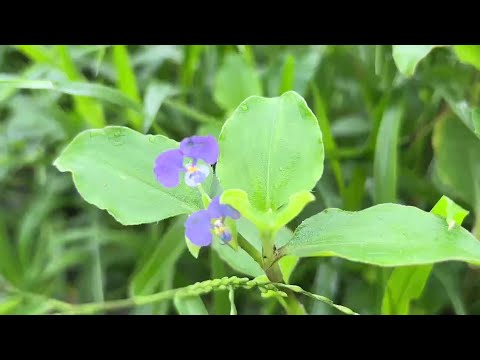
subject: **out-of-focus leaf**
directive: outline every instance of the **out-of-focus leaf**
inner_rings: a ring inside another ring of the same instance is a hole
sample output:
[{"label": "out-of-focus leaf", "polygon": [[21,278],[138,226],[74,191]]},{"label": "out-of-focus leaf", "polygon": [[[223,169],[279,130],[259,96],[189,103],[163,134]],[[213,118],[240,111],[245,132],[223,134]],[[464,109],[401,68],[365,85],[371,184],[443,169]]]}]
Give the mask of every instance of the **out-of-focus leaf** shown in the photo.
[{"label": "out-of-focus leaf", "polygon": [[173,271],[173,266],[184,251],[186,246],[183,240],[185,230],[183,225],[185,221],[186,216],[180,216],[172,225],[169,229],[158,241],[158,245],[147,260],[137,269],[131,283],[131,290],[134,295],[148,295],[153,293],[158,290],[162,282],[167,276],[166,271]]},{"label": "out-of-focus leaf", "polygon": [[226,111],[232,111],[243,101],[250,96],[257,95],[262,95],[262,89],[260,79],[256,70],[250,66],[240,54],[229,54],[226,57],[222,66],[218,71],[215,83],[214,96],[215,101]]},{"label": "out-of-focus leaf", "polygon": [[144,103],[144,109],[145,117],[143,123],[143,132],[147,133],[154,122],[157,114],[164,100],[168,97],[176,94],[177,90],[170,85],[166,83],[152,82],[148,86],[145,92]]},{"label": "out-of-focus leaf", "polygon": [[480,45],[454,45],[453,48],[455,53],[461,62],[471,65],[475,66],[480,71]]},{"label": "out-of-focus leaf", "polygon": [[178,314],[183,315],[208,315],[208,312],[202,300],[199,296],[192,296],[188,297],[174,297],[174,304]]},{"label": "out-of-focus leaf", "polygon": [[396,106],[389,109],[384,113],[377,136],[377,140],[375,148],[374,168],[375,190],[375,203],[381,203],[396,202],[397,180],[397,167],[398,158],[397,153],[398,141],[400,129],[400,125],[403,113],[403,106]]},{"label": "out-of-focus leaf", "polygon": [[408,77],[412,77],[418,64],[418,63],[430,53],[437,45],[393,45],[393,58],[398,69],[402,74]]},{"label": "out-of-focus leaf", "polygon": [[469,204],[476,210],[480,208],[480,170],[478,158],[480,160],[480,140],[458,119],[454,117],[447,117],[439,121],[435,124],[432,141],[435,157],[435,172],[441,182],[448,188],[449,194],[460,199]]}]

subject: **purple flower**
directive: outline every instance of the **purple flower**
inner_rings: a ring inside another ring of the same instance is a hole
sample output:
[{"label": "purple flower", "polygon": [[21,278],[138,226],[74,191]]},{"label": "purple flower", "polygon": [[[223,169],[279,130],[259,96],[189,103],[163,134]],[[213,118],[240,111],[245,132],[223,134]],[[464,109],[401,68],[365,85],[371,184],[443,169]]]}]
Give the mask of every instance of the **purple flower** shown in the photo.
[{"label": "purple flower", "polygon": [[185,223],[186,233],[186,237],[194,244],[201,247],[210,245],[212,241],[212,234],[219,236],[221,240],[225,243],[230,241],[232,237],[231,231],[225,224],[226,217],[229,217],[235,220],[240,218],[240,213],[230,206],[225,204],[220,204],[218,195],[217,197],[213,198],[208,208],[208,209],[196,212],[189,216]]},{"label": "purple flower", "polygon": [[[208,164],[213,165],[218,160],[219,152],[219,148],[216,140],[212,135],[206,136],[194,136],[186,138],[180,142],[180,149],[176,149],[168,150],[162,153],[156,158],[154,170],[158,181],[167,188],[176,187],[179,183],[179,176],[181,172],[185,172],[185,182],[188,186],[195,187],[202,183],[208,176],[210,171],[210,167],[202,164],[197,164],[198,160],[202,160]],[[184,164],[184,160],[188,158],[192,160]]]}]

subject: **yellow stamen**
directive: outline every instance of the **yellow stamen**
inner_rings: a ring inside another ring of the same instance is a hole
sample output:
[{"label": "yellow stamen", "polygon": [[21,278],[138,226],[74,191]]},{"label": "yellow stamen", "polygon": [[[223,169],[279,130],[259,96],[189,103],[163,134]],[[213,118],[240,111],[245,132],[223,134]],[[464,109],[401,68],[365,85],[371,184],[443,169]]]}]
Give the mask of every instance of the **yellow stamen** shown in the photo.
[{"label": "yellow stamen", "polygon": [[198,171],[198,167],[196,166],[188,166],[187,171],[187,173],[193,173]]}]

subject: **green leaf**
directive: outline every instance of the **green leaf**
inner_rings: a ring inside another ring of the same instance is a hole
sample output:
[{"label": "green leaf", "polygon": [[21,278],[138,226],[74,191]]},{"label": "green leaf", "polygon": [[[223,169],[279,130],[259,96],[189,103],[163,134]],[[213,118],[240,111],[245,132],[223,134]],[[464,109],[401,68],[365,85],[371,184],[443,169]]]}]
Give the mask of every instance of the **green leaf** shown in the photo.
[{"label": "green leaf", "polygon": [[[287,202],[290,196],[301,191],[310,191],[322,175],[324,154],[321,132],[317,120],[302,97],[294,92],[288,92],[279,97],[269,98],[254,96],[247,98],[226,122],[220,135],[220,157],[216,167],[218,179],[224,190],[241,189],[246,192],[254,208],[260,212],[274,211]],[[258,140],[252,141],[252,131]]]},{"label": "green leaf", "polygon": [[280,90],[280,94],[284,93],[291,90],[294,90],[295,74],[295,57],[290,54],[286,56],[285,62],[283,68],[282,81]]},{"label": "green leaf", "polygon": [[186,247],[183,240],[184,236],[184,228],[185,216],[180,216],[172,225],[164,235],[158,240],[158,244],[148,258],[135,273],[131,283],[133,295],[149,295],[159,290],[162,283],[167,276],[167,272],[172,270],[176,262],[183,253]]},{"label": "green leaf", "polygon": [[262,89],[260,79],[256,69],[251,66],[241,55],[237,53],[227,55],[222,65],[217,73],[213,95],[217,104],[227,111],[233,110],[246,98],[253,95],[262,95]]},{"label": "green leaf", "polygon": [[[140,97],[135,74],[133,67],[131,63],[127,48],[125,45],[113,45],[113,60],[117,74],[117,85],[121,92],[134,101],[140,104]],[[139,129],[143,128],[142,117],[137,113],[128,110],[127,115],[134,127],[139,130]]]},{"label": "green leaf", "polygon": [[0,306],[0,315],[15,314],[16,310],[22,305],[23,300],[21,296],[17,295],[18,296],[12,296],[5,299],[1,299]]},{"label": "green leaf", "polygon": [[302,211],[306,204],[314,200],[315,198],[309,191],[302,191],[291,196],[288,203],[277,211],[261,212],[254,208],[249,201],[247,193],[241,190],[235,189],[224,191],[221,197],[221,202],[230,205],[239,211],[242,215],[244,217],[249,220],[260,229],[275,232],[287,224],[292,220]]},{"label": "green leaf", "polygon": [[127,97],[119,91],[110,87],[92,83],[77,82],[41,80],[31,80],[13,77],[8,75],[2,74],[0,77],[0,85],[8,85],[20,89],[36,89],[53,90],[72,95],[94,98],[100,100],[112,103],[113,104],[130,108],[141,113],[142,109],[139,104]]},{"label": "green leaf", "polygon": [[452,200],[446,196],[442,196],[440,200],[436,204],[431,211],[432,213],[440,216],[446,219],[449,227],[453,227],[455,224],[459,226],[461,225],[464,219],[470,212],[464,209]]},{"label": "green leaf", "polygon": [[144,108],[145,118],[143,124],[143,129],[144,133],[147,133],[154,122],[157,114],[164,100],[168,97],[176,94],[177,90],[167,83],[152,82],[148,86],[145,93],[144,104]]},{"label": "green leaf", "polygon": [[432,141],[435,157],[435,172],[439,180],[447,187],[449,192],[454,196],[459,198],[477,210],[480,206],[480,171],[478,163],[478,159],[480,159],[480,141],[459,119],[452,117],[449,117],[439,120],[435,125],[433,133]]},{"label": "green leaf", "polygon": [[[84,118],[85,122],[94,127],[103,127],[106,123],[102,106],[89,98],[77,97],[75,95],[74,100],[76,109],[80,115]],[[81,72],[78,70],[70,54],[68,47],[64,45],[58,45],[56,48],[58,53],[59,63],[60,67],[70,81],[85,81],[85,79]]]},{"label": "green leaf", "polygon": [[0,218],[0,275],[14,285],[18,285],[22,275],[22,270],[14,247],[7,235],[7,230],[4,222],[2,218]]},{"label": "green leaf", "polygon": [[400,267],[395,269],[392,273],[387,283],[382,305],[382,314],[395,315],[408,315],[411,301],[419,298],[421,295],[434,265],[428,265]]},{"label": "green leaf", "polygon": [[374,167],[375,191],[374,195],[375,203],[379,203],[396,202],[397,182],[397,167],[398,157],[397,153],[400,125],[403,113],[403,106],[396,106],[389,109],[385,112],[380,124],[375,148]]},{"label": "green leaf", "polygon": [[184,184],[183,179],[177,188],[165,188],[156,179],[153,171],[155,158],[163,151],[178,147],[178,143],[163,136],[144,135],[124,127],[113,126],[102,129],[84,131],[75,138],[61,154],[54,164],[61,172],[72,172],[74,182],[79,193],[85,200],[101,209],[106,210],[118,221],[124,225],[131,225],[154,222],[177,215],[191,213],[203,208],[200,195],[196,190]]},{"label": "green leaf", "polygon": [[201,247],[194,244],[185,236],[184,237],[185,243],[190,254],[196,259],[198,258]]},{"label": "green leaf", "polygon": [[279,260],[279,263],[280,269],[282,273],[284,282],[287,284],[289,283],[290,277],[293,271],[298,263],[299,259],[297,256],[288,255],[283,257]]},{"label": "green leaf", "polygon": [[[410,313],[410,301],[418,299],[421,295],[434,265],[421,265],[419,266],[409,266],[396,268],[389,277],[384,295],[382,306],[382,314],[389,314],[406,315]],[[431,211],[434,214],[446,219],[450,229],[455,224],[460,226],[468,212],[455,203],[446,196],[442,196]]]},{"label": "green leaf", "polygon": [[195,296],[183,297],[176,296],[174,299],[174,304],[177,311],[180,315],[208,315],[208,312],[202,300],[199,296]]},{"label": "green leaf", "polygon": [[480,70],[480,45],[454,45],[453,48],[455,53],[460,61],[467,64],[472,65]]},{"label": "green leaf", "polygon": [[394,204],[380,204],[358,212],[350,212],[337,209],[328,209],[307,219],[297,228],[291,241],[283,248],[279,250],[280,254],[291,254],[301,257],[324,256],[336,256],[354,261],[382,266],[402,266],[426,264],[452,260],[463,261],[475,264],[480,264],[480,243],[468,231],[461,227],[448,228],[446,221],[437,216],[414,207]]},{"label": "green leaf", "polygon": [[218,241],[213,241],[212,245],[214,250],[216,251],[220,258],[228,264],[231,268],[240,273],[255,277],[262,275],[264,272],[258,263],[254,260],[240,247],[237,252],[227,245],[223,245]]},{"label": "green leaf", "polygon": [[55,64],[55,58],[50,48],[46,46],[42,45],[17,45],[14,47],[32,60],[39,63],[47,63],[53,65]]},{"label": "green leaf", "polygon": [[393,45],[392,54],[396,65],[398,69],[404,76],[408,77],[412,77],[419,62],[429,54],[437,45]]},{"label": "green leaf", "polygon": [[445,100],[449,105],[452,110],[471,131],[480,139],[480,108],[471,107],[465,100],[459,100],[458,95],[454,95],[450,90],[441,89],[440,92]]}]

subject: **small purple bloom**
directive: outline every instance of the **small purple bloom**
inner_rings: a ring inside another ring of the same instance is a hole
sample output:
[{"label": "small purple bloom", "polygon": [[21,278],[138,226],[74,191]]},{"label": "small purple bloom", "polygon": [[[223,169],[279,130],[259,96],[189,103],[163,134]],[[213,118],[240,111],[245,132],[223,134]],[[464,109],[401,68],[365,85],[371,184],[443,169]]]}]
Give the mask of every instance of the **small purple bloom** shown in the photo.
[{"label": "small purple bloom", "polygon": [[210,135],[206,136],[193,136],[185,139],[181,141],[180,145],[180,149],[185,156],[196,160],[200,159],[211,165],[217,162],[219,154],[219,147],[215,137]]},{"label": "small purple bloom", "polygon": [[240,213],[227,204],[220,204],[218,195],[217,197],[213,198],[207,210],[201,210],[190,215],[185,223],[186,233],[186,237],[194,244],[201,247],[210,245],[212,241],[212,233],[220,237],[221,240],[225,243],[231,240],[232,236],[231,231],[225,224],[226,216],[236,220],[240,218]]},{"label": "small purple bloom", "polygon": [[[211,165],[215,163],[218,159],[219,153],[219,148],[216,140],[212,135],[206,136],[192,136],[181,141],[180,145],[180,149],[168,150],[159,155],[156,159],[154,170],[158,181],[163,185],[170,188],[178,186],[179,182],[179,176],[181,172],[185,172],[185,183],[189,186],[194,187],[199,185],[208,177],[210,170],[208,166],[196,163],[199,159]],[[184,165],[184,159],[191,159],[191,161]]]},{"label": "small purple bloom", "polygon": [[156,158],[154,171],[159,182],[166,187],[176,187],[179,183],[179,176],[180,172],[184,170],[183,161],[183,155],[179,149],[165,151]]}]

